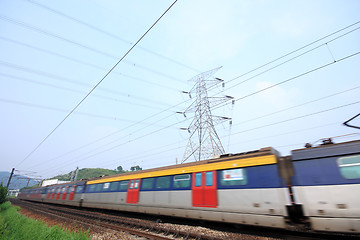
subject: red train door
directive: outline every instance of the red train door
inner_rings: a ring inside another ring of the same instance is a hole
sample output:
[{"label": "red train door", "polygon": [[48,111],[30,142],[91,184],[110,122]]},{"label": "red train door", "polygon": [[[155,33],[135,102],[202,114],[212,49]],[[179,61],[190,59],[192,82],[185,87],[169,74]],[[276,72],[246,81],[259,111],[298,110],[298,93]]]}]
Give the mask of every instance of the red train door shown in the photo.
[{"label": "red train door", "polygon": [[206,171],[208,172],[203,172],[193,173],[192,188],[192,203],[194,207],[209,207],[216,208],[218,203],[217,200],[217,178],[216,171]]},{"label": "red train door", "polygon": [[51,199],[54,199],[56,188],[52,188],[51,191]]},{"label": "red train door", "polygon": [[58,189],[57,187],[56,194],[56,200],[60,200],[59,199],[61,192],[61,187],[59,187]]},{"label": "red train door", "polygon": [[130,180],[129,182],[127,194],[127,199],[126,203],[129,203],[134,204],[138,203],[139,198],[139,194],[141,179],[132,179],[134,180]]},{"label": "red train door", "polygon": [[70,201],[73,200],[76,189],[77,186],[75,185],[73,186],[72,186],[70,190],[69,199]]},{"label": "red train door", "polygon": [[67,186],[63,188],[62,191],[63,192],[62,195],[61,200],[65,200],[66,198],[69,186]]}]

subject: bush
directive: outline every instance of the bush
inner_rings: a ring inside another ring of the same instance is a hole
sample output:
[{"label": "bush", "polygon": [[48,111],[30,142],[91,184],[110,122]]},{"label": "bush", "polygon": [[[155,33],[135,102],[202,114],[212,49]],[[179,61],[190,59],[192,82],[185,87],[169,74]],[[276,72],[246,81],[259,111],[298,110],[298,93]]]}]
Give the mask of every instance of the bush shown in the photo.
[{"label": "bush", "polygon": [[7,201],[7,197],[8,189],[4,186],[3,186],[1,182],[0,187],[0,204],[1,204]]}]

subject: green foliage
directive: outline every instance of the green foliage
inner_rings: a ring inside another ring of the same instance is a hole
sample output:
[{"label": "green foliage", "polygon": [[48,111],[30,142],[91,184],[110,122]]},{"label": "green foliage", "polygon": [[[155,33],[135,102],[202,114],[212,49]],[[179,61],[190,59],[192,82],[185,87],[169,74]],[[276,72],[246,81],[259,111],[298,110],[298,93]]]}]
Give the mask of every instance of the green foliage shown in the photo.
[{"label": "green foliage", "polygon": [[4,186],[3,186],[1,182],[0,187],[0,204],[1,204],[7,201],[7,197],[8,189]]},{"label": "green foliage", "polygon": [[138,171],[143,169],[138,165],[136,166],[134,166],[129,169],[132,171]]},{"label": "green foliage", "polygon": [[[98,168],[87,168],[81,169],[79,170],[77,180],[83,179],[87,179],[91,178],[98,177],[106,175],[108,176],[127,172],[126,170],[124,171],[120,165],[117,169],[119,170],[113,170]],[[70,173],[53,177],[62,181],[69,181],[71,176],[71,171]]]},{"label": "green foliage", "polygon": [[45,226],[43,222],[35,220],[30,219],[18,213],[17,209],[11,206],[10,201],[0,205],[0,239],[13,240],[21,239],[34,240],[56,239],[61,240],[71,239],[72,240],[83,240],[92,239],[88,232],[79,232],[71,233],[58,226],[53,227],[49,227]]}]

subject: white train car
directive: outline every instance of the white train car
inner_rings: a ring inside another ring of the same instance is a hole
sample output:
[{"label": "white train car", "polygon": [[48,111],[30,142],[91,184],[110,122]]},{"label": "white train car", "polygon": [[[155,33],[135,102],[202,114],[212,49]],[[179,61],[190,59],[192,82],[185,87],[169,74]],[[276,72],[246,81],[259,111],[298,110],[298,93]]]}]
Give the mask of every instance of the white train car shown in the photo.
[{"label": "white train car", "polygon": [[288,189],[284,179],[280,175],[279,164],[281,160],[273,149],[267,148],[249,153],[226,156],[214,159],[131,173],[88,181],[83,200],[83,206],[88,207],[130,211],[208,220],[282,228],[285,228],[288,215],[286,206],[291,205]]}]

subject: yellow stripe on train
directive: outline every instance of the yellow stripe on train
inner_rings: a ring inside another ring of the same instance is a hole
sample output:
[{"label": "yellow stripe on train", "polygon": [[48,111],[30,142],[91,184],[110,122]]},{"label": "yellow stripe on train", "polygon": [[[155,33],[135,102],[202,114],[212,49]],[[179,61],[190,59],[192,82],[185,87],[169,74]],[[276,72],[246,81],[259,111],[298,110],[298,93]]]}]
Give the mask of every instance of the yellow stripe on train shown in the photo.
[{"label": "yellow stripe on train", "polygon": [[260,165],[275,164],[277,161],[275,155],[266,155],[268,156],[263,156],[239,159],[235,160],[226,161],[189,166],[185,167],[181,167],[181,165],[177,165],[170,169],[159,170],[155,170],[150,172],[138,173],[134,172],[134,174],[121,176],[111,177],[89,181],[88,180],[87,184],[94,184],[107,182],[111,182],[125,180],[143,178],[155,177],[171,175],[190,173],[196,172],[209,171],[215,170],[236,168],[254,166]]}]

